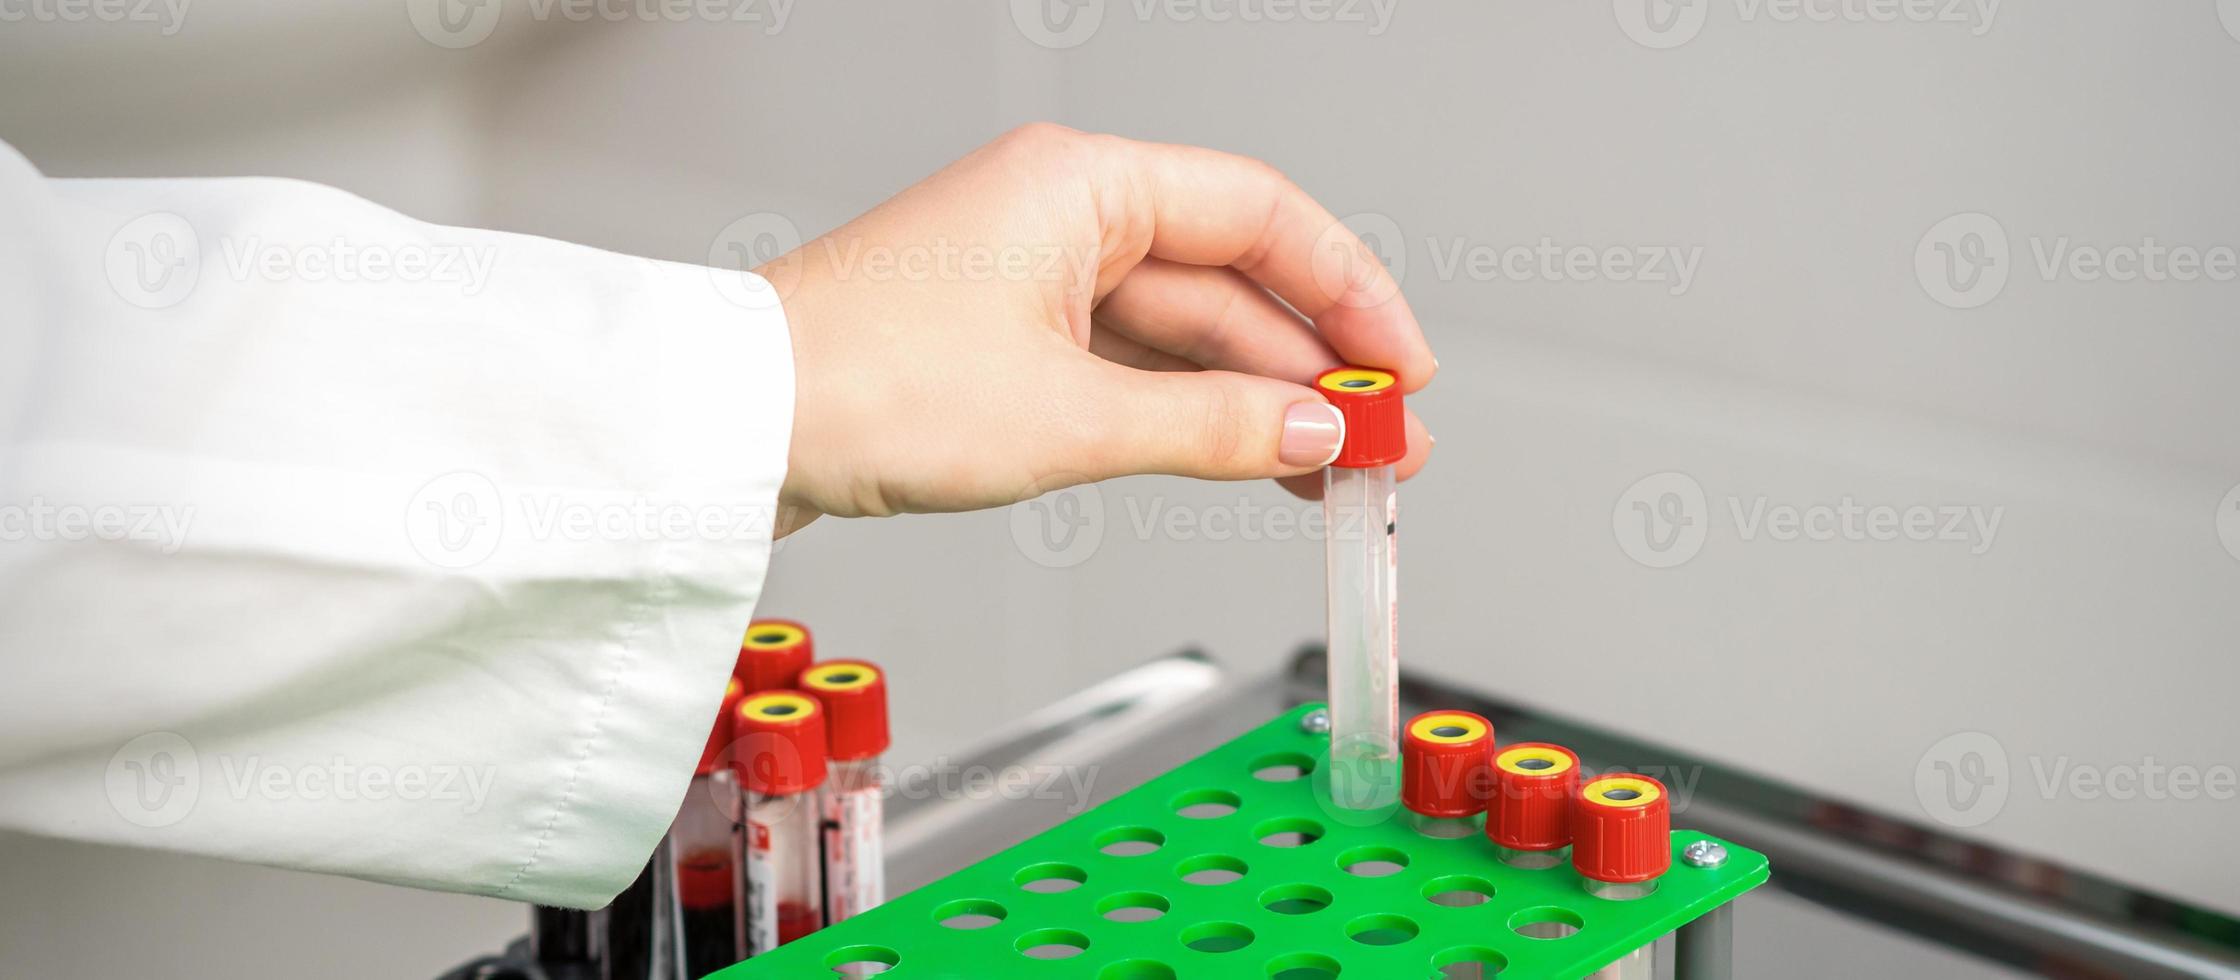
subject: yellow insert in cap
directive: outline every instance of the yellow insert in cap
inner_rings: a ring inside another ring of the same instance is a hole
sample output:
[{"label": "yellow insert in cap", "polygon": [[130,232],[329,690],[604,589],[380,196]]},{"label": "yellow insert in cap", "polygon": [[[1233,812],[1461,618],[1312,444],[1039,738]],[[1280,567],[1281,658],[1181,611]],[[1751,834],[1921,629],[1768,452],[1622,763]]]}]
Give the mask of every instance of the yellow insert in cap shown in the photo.
[{"label": "yellow insert in cap", "polygon": [[789,624],[773,623],[760,623],[750,626],[742,642],[742,646],[749,649],[782,649],[800,644],[806,639],[805,631]]},{"label": "yellow insert in cap", "polygon": [[831,691],[846,691],[864,688],[878,681],[879,673],[877,669],[864,664],[848,663],[835,663],[815,666],[802,674],[801,685],[806,688]]},{"label": "yellow insert in cap", "polygon": [[[1462,714],[1433,714],[1417,719],[1410,727],[1410,735],[1422,741],[1437,744],[1452,744],[1467,743],[1484,737],[1487,728],[1476,719]],[[1462,729],[1458,734],[1440,734],[1442,730]]]},{"label": "yellow insert in cap", "polygon": [[1597,779],[1589,783],[1581,793],[1587,802],[1597,805],[1620,808],[1643,807],[1662,795],[1656,784],[1637,778],[1621,776],[1611,776]]},{"label": "yellow insert in cap", "polygon": [[[1573,764],[1572,758],[1562,752],[1540,747],[1527,746],[1510,748],[1498,754],[1495,764],[1503,770],[1520,775],[1537,776],[1559,774],[1570,769]],[[1528,766],[1527,762],[1547,764]]]},{"label": "yellow insert in cap", "polygon": [[1388,388],[1396,383],[1396,377],[1389,373],[1377,370],[1357,368],[1330,372],[1319,379],[1320,387],[1333,392],[1358,394],[1374,392]]},{"label": "yellow insert in cap", "polygon": [[756,695],[743,701],[739,710],[743,716],[750,716],[758,720],[781,723],[801,720],[818,710],[815,701],[798,694],[783,692],[773,692]]}]

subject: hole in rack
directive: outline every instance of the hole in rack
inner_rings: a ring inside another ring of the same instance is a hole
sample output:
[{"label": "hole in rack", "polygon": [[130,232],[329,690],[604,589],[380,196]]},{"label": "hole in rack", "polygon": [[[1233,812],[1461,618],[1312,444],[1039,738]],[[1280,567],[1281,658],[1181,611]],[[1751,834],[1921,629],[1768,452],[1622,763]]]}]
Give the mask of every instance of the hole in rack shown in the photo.
[{"label": "hole in rack", "polygon": [[1184,882],[1195,885],[1208,886],[1227,884],[1240,879],[1248,872],[1248,866],[1241,860],[1223,855],[1202,855],[1184,861],[1177,866],[1176,873]]},{"label": "hole in rack", "polygon": [[1415,938],[1421,932],[1416,923],[1403,916],[1388,914],[1373,914],[1356,918],[1346,925],[1346,934],[1358,943],[1375,946],[1390,946],[1403,944]]},{"label": "hole in rack", "polygon": [[1304,754],[1284,752],[1263,756],[1251,762],[1251,773],[1255,779],[1265,782],[1277,783],[1297,781],[1311,774],[1315,766],[1313,758]]},{"label": "hole in rack", "polygon": [[1163,963],[1151,960],[1136,959],[1116,962],[1105,967],[1098,973],[1097,980],[1176,980],[1177,975],[1173,968]]},{"label": "hole in rack", "polygon": [[1341,965],[1331,957],[1310,953],[1294,953],[1272,959],[1267,965],[1267,976],[1273,980],[1334,980],[1341,972]]},{"label": "hole in rack", "polygon": [[847,977],[859,977],[870,976],[885,972],[902,962],[900,954],[887,947],[871,945],[853,945],[834,950],[825,957],[824,963],[833,973]]},{"label": "hole in rack", "polygon": [[1526,938],[1544,940],[1562,939],[1578,933],[1583,925],[1583,919],[1575,912],[1557,906],[1541,906],[1521,910],[1511,916],[1507,923],[1513,931]]},{"label": "hole in rack", "polygon": [[1425,885],[1421,893],[1432,904],[1448,907],[1475,907],[1489,902],[1495,894],[1495,886],[1485,879],[1466,875],[1454,875],[1435,879]]},{"label": "hole in rack", "polygon": [[1253,833],[1256,839],[1265,846],[1280,848],[1302,847],[1320,840],[1325,835],[1325,829],[1317,822],[1304,818],[1286,817],[1264,821],[1254,828]]},{"label": "hole in rack", "polygon": [[1087,879],[1086,872],[1075,866],[1059,863],[1043,863],[1030,866],[1017,873],[1014,880],[1025,891],[1041,894],[1051,894],[1069,891],[1085,883]]},{"label": "hole in rack", "polygon": [[1170,908],[1170,903],[1163,896],[1146,892],[1125,892],[1106,897],[1097,904],[1097,911],[1102,917],[1110,921],[1124,923],[1149,922],[1163,917]]},{"label": "hole in rack", "polygon": [[1180,938],[1183,944],[1194,951],[1206,953],[1226,953],[1245,948],[1253,942],[1255,935],[1250,929],[1238,923],[1222,922],[1210,922],[1191,926],[1182,931]]},{"label": "hole in rack", "polygon": [[1050,960],[1071,958],[1083,954],[1089,948],[1089,939],[1080,933],[1061,929],[1042,929],[1029,932],[1018,939],[1015,945],[1019,952],[1030,958]]},{"label": "hole in rack", "polygon": [[1233,814],[1242,804],[1241,798],[1229,791],[1216,789],[1202,789],[1183,793],[1172,801],[1172,809],[1182,817],[1199,820],[1215,819]]},{"label": "hole in rack", "polygon": [[1132,857],[1151,853],[1160,849],[1166,841],[1161,831],[1148,827],[1136,826],[1127,826],[1110,829],[1098,835],[1095,841],[1098,850],[1105,855],[1116,857]]},{"label": "hole in rack", "polygon": [[1302,884],[1276,886],[1263,892],[1259,897],[1260,904],[1268,911],[1283,915],[1304,915],[1320,911],[1330,906],[1333,900],[1330,892],[1317,886]]},{"label": "hole in rack", "polygon": [[1338,866],[1348,873],[1360,877],[1374,878],[1394,875],[1405,869],[1409,862],[1407,855],[1397,850],[1385,847],[1367,846],[1354,848],[1341,854],[1338,859]]},{"label": "hole in rack", "polygon": [[1509,965],[1506,957],[1494,950],[1485,947],[1468,946],[1448,949],[1436,955],[1431,962],[1442,980],[1481,980],[1495,976]]},{"label": "hole in rack", "polygon": [[1001,904],[984,900],[957,900],[940,905],[933,913],[936,922],[946,928],[957,930],[974,930],[987,928],[1002,922],[1007,916],[1007,911]]}]

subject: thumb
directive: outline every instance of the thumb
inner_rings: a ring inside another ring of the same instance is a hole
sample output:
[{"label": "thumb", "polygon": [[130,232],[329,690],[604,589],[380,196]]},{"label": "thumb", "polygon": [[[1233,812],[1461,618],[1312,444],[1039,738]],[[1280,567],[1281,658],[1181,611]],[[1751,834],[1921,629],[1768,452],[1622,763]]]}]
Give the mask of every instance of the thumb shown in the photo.
[{"label": "thumb", "polygon": [[1155,473],[1219,480],[1239,480],[1298,475],[1324,467],[1338,454],[1345,428],[1340,412],[1311,388],[1270,378],[1227,371],[1150,372],[1112,366],[1092,410],[1102,415],[1096,430],[1106,435],[1101,445],[1091,446],[1091,469],[1109,476]]}]

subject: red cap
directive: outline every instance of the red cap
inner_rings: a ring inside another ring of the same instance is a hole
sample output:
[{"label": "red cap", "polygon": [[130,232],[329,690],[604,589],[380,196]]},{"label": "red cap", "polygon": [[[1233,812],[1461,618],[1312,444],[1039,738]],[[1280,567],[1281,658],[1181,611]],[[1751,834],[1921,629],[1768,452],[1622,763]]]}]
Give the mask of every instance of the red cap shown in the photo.
[{"label": "red cap", "polygon": [[1671,861],[1669,796],[1663,784],[1654,779],[1634,774],[1609,774],[1590,781],[1581,789],[1573,804],[1573,865],[1581,876],[1612,883],[1637,883],[1657,878],[1669,868]]},{"label": "red cap", "polygon": [[1431,817],[1456,818],[1472,816],[1484,810],[1490,786],[1490,770],[1494,733],[1491,723],[1477,714],[1458,711],[1436,711],[1419,715],[1404,726],[1402,744],[1402,801],[1410,811]]},{"label": "red cap", "polygon": [[807,628],[794,621],[779,619],[757,619],[752,622],[743,639],[734,675],[743,683],[745,691],[750,694],[794,687],[801,672],[809,666],[813,658],[813,640]]},{"label": "red cap", "polygon": [[1572,843],[1569,810],[1580,779],[1578,758],[1568,749],[1548,743],[1516,743],[1493,754],[1493,788],[1488,802],[1486,828],[1489,839],[1495,844],[1516,851],[1552,851]]},{"label": "red cap", "polygon": [[877,757],[890,747],[887,694],[882,671],[874,665],[860,660],[840,660],[814,665],[801,673],[800,688],[818,699],[825,712],[830,755],[833,760],[853,761]]},{"label": "red cap", "polygon": [[826,741],[824,712],[814,699],[796,690],[776,690],[747,695],[738,705],[733,718],[738,744],[731,765],[746,790],[770,796],[794,794],[816,788],[826,780]]},{"label": "red cap", "polygon": [[728,679],[720,708],[702,756],[696,768],[696,775],[709,775],[721,765],[719,758],[732,739],[734,727],[732,721],[733,711],[743,692],[741,682],[735,677]]},{"label": "red cap", "polygon": [[1401,391],[1395,375],[1382,370],[1349,366],[1326,371],[1316,378],[1316,387],[1342,414],[1345,425],[1342,449],[1329,465],[1348,468],[1371,468],[1396,463],[1406,455],[1405,413]]}]

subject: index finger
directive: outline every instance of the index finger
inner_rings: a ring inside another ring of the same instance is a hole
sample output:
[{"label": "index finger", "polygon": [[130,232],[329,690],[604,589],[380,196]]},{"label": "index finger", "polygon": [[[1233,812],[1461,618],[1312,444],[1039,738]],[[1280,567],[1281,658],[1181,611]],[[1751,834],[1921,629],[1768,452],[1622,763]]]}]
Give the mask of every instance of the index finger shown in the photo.
[{"label": "index finger", "polygon": [[1175,262],[1235,268],[1275,294],[1309,319],[1337,352],[1350,363],[1393,370],[1407,391],[1419,390],[1437,370],[1419,323],[1381,259],[1352,231],[1281,173],[1257,160],[1197,147],[1144,143],[1109,137],[1118,150],[1110,156],[1124,169],[1104,186],[1119,188],[1132,205],[1118,209],[1123,221],[1148,221],[1152,227],[1118,229],[1117,241],[1145,243],[1148,255]]}]

